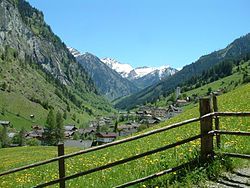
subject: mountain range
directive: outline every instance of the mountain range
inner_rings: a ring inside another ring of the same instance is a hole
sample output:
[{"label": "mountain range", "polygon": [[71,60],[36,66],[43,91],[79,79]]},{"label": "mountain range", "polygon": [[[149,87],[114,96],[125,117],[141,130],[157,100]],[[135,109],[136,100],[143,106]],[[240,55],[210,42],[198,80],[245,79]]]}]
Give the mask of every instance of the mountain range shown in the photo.
[{"label": "mountain range", "polygon": [[100,93],[105,96],[110,100],[112,100],[132,94],[138,92],[139,90],[149,86],[155,84],[161,80],[176,73],[177,70],[168,66],[163,66],[158,68],[148,67],[139,67],[134,69],[131,65],[121,63],[114,59],[109,58],[105,58],[101,59],[96,56],[92,54],[87,52],[82,54],[74,48],[68,46],[68,49],[75,58],[81,64],[91,77]]},{"label": "mountain range", "polygon": [[70,52],[74,55],[77,61],[87,72],[93,81],[98,91],[108,99],[111,100],[121,97],[129,95],[138,91],[139,91],[137,87],[131,82],[123,77],[104,63],[96,56],[90,53],[86,53],[82,54],[73,48],[68,48]]},{"label": "mountain range", "polygon": [[77,50],[71,47],[67,48],[76,59],[85,69],[94,82],[100,93],[105,96],[110,100],[112,100],[129,95],[135,93],[144,88],[156,83],[161,80],[176,73],[178,71],[168,66],[163,66],[158,68],[146,67],[140,67],[133,69],[131,65],[127,64],[123,64],[114,59],[108,58],[99,59],[98,57],[92,54],[87,52],[82,54]]},{"label": "mountain range", "polygon": [[105,63],[107,65],[112,69],[116,71],[123,77],[133,82],[138,88],[142,89],[154,84],[155,84],[161,80],[173,75],[177,72],[177,70],[168,66],[154,67],[146,67],[148,66],[133,68],[131,65],[127,64],[123,64],[114,59],[108,58],[104,58],[100,60]]},{"label": "mountain range", "polygon": [[249,55],[250,51],[250,33],[235,40],[225,48],[200,57],[196,62],[190,64],[183,67],[184,68],[172,76],[160,81],[156,84],[146,88],[133,95],[124,98],[120,100],[116,101],[115,107],[125,109],[129,109],[134,107],[138,105],[144,104],[148,102],[152,102],[158,99],[161,95],[165,96],[168,95],[179,85],[195,76],[201,75],[205,71],[217,64],[224,61],[232,60]]}]

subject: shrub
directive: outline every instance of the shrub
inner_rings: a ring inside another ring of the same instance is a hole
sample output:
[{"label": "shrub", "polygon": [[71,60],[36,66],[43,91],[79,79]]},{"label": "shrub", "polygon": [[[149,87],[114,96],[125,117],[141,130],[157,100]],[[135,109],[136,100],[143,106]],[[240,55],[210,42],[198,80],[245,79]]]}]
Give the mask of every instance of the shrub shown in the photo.
[{"label": "shrub", "polygon": [[249,83],[250,81],[250,76],[245,76],[243,79],[243,83]]},{"label": "shrub", "polygon": [[31,146],[37,146],[41,145],[41,142],[35,138],[31,138],[31,139],[26,140],[26,145]]}]

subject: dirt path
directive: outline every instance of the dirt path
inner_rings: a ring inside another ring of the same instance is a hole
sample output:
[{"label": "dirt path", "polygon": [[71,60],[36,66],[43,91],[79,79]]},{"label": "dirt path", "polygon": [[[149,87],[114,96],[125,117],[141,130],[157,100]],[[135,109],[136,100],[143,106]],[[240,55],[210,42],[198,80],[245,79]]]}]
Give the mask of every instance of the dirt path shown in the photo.
[{"label": "dirt path", "polygon": [[222,174],[216,182],[208,181],[205,187],[212,188],[250,188],[250,167],[247,168],[244,168],[235,170],[232,172],[226,172]]}]

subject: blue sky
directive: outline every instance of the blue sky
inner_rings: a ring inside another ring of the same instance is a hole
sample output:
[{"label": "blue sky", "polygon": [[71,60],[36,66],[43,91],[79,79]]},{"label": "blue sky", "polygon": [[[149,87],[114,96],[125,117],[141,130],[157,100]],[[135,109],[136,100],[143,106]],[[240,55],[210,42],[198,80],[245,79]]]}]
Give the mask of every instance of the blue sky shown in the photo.
[{"label": "blue sky", "polygon": [[28,0],[31,5],[44,12],[45,19],[52,29],[67,45],[75,48],[82,52],[89,52],[94,54],[101,58],[106,57],[114,58],[123,63],[130,63],[133,67],[144,66],[154,66],[169,65],[173,67],[178,68],[195,61],[201,56],[225,47],[235,39],[250,32],[250,0],[142,0],[42,0]]}]

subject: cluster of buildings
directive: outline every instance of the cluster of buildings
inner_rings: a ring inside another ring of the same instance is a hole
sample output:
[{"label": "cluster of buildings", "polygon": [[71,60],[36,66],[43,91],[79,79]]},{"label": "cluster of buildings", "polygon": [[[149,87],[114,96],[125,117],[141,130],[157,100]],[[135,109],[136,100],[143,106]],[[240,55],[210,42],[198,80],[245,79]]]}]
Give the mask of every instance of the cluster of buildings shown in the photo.
[{"label": "cluster of buildings", "polygon": [[[116,115],[108,117],[98,117],[96,120],[89,123],[89,127],[85,128],[78,128],[74,125],[64,125],[64,132],[65,142],[72,146],[77,144],[74,140],[79,140],[79,145],[85,140],[90,140],[92,141],[91,145],[95,145],[99,144],[108,143],[113,141],[119,136],[127,136],[137,132],[141,130],[142,125],[149,127],[166,120],[177,115],[182,112],[181,108],[176,106],[181,106],[187,103],[187,100],[182,100],[176,99],[176,105],[171,105],[167,108],[156,107],[152,106],[140,106],[137,111],[133,112],[129,112],[121,113],[120,112],[118,116]],[[44,127],[36,125],[31,127],[32,129],[25,134],[26,139],[34,138],[41,141],[44,139]],[[10,121],[0,121],[0,125],[6,126],[10,126]],[[180,96],[180,88],[176,88],[176,97]],[[16,133],[9,133],[9,137],[14,137]],[[35,118],[32,114],[30,118]]]},{"label": "cluster of buildings", "polygon": [[176,115],[177,115],[182,112],[182,109],[178,107],[176,107],[172,105],[171,104],[168,108],[164,108],[149,106],[144,106],[140,107],[138,111],[136,111],[136,115],[137,113],[141,119],[142,122],[147,122],[148,120],[148,123],[158,121],[165,121],[165,120],[170,118]]},{"label": "cluster of buildings", "polygon": [[[144,125],[148,127],[152,126],[176,115],[181,112],[181,109],[171,105],[169,108],[160,108],[148,106],[143,106],[139,108],[136,112],[120,113],[118,117],[122,117],[124,121],[125,120],[123,124],[119,123],[115,128],[115,123],[118,118],[117,116],[103,117],[98,117],[96,120],[89,123],[89,127],[85,128],[78,128],[74,125],[64,125],[64,132],[65,142],[69,145],[81,145],[83,141],[87,140],[92,141],[91,145],[89,146],[112,142],[119,136],[127,136],[137,132],[141,130],[139,126]],[[42,142],[44,137],[45,128],[41,126],[37,125],[33,125],[30,131],[26,132],[25,137],[26,139],[30,139],[34,138]],[[0,125],[6,126],[10,126],[10,121],[0,121]],[[13,133],[9,133],[9,137],[12,138],[17,134],[12,132]],[[105,131],[102,130],[102,127],[106,127]],[[74,140],[78,139],[78,144]]]}]

